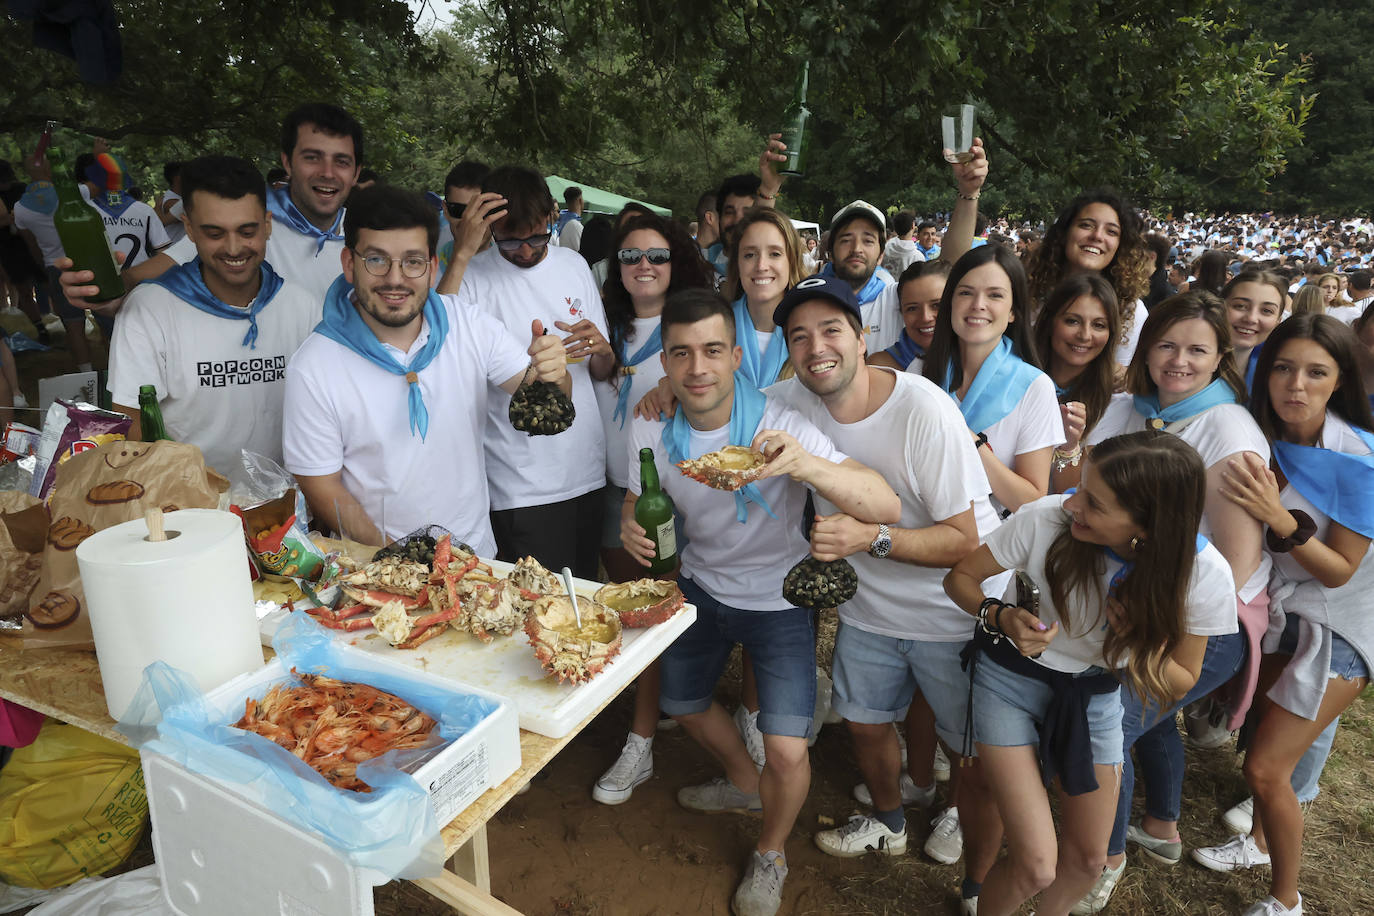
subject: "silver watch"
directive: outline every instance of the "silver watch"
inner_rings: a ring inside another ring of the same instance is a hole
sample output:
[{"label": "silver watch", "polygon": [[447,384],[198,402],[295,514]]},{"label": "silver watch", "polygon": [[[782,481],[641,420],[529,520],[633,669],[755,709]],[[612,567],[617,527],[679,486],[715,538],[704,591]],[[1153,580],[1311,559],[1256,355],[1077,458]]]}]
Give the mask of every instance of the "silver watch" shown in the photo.
[{"label": "silver watch", "polygon": [[889,525],[884,524],[878,524],[878,534],[868,548],[868,552],[874,557],[879,559],[886,558],[890,553],[892,546],[892,542]]}]

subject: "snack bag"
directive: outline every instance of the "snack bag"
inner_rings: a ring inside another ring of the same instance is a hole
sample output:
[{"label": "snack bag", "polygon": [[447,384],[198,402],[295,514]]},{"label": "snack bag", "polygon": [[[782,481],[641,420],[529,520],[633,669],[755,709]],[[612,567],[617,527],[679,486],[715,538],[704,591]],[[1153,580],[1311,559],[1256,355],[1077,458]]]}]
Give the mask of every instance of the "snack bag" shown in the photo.
[{"label": "snack bag", "polygon": [[0,463],[10,462],[36,453],[41,434],[39,430],[13,421],[6,424],[4,428],[3,441],[0,441]]},{"label": "snack bag", "polygon": [[88,404],[58,400],[51,405],[45,417],[42,433],[35,452],[38,460],[29,492],[33,496],[45,500],[51,491],[57,468],[74,456],[108,443],[126,439],[133,420],[123,414],[103,410]]},{"label": "snack bag", "polygon": [[296,513],[296,491],[293,487],[280,496],[259,505],[245,508],[233,504],[230,509],[243,520],[247,541],[252,555],[267,573],[312,581],[319,580],[326,556],[312,541]]},{"label": "snack bag", "polygon": [[[76,546],[97,531],[143,516],[145,509],[157,507],[168,513],[183,508],[216,508],[226,480],[207,468],[200,450],[195,445],[166,441],[147,443],[119,440],[79,453],[58,468],[48,502],[51,522],[47,530],[41,578],[28,608],[21,633],[24,646],[93,646],[93,641],[75,553]],[[196,601],[195,594],[187,594],[185,601]]]}]

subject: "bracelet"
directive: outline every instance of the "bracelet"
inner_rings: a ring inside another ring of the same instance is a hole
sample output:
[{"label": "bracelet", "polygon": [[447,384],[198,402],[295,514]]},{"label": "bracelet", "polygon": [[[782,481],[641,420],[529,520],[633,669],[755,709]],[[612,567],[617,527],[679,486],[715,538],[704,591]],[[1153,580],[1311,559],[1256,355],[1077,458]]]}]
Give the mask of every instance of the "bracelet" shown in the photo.
[{"label": "bracelet", "polygon": [[[1003,633],[997,626],[997,620],[1000,616],[1000,612],[1004,604],[998,599],[989,597],[984,599],[980,605],[977,615],[978,623],[983,632],[993,638],[994,642],[999,641]],[[989,612],[995,607],[999,610],[992,624],[988,620]]]},{"label": "bracelet", "polygon": [[985,432],[978,432],[975,436],[975,450],[980,449],[988,444],[988,439]]},{"label": "bracelet", "polygon": [[956,189],[956,198],[967,201],[978,201],[981,191],[977,191],[970,195],[966,194],[961,191]]},{"label": "bracelet", "polygon": [[776,195],[771,195],[765,194],[760,191],[755,194],[757,198],[765,200],[776,200]]},{"label": "bracelet", "polygon": [[1289,512],[1297,524],[1297,527],[1293,534],[1285,538],[1279,538],[1271,528],[1266,528],[1266,543],[1270,551],[1274,553],[1286,553],[1304,544],[1315,534],[1317,526],[1313,519],[1302,510],[1294,509]]},{"label": "bracelet", "polygon": [[1052,453],[1053,457],[1052,464],[1055,473],[1063,472],[1068,466],[1079,467],[1083,451],[1080,443],[1071,452],[1063,452],[1057,446]]}]

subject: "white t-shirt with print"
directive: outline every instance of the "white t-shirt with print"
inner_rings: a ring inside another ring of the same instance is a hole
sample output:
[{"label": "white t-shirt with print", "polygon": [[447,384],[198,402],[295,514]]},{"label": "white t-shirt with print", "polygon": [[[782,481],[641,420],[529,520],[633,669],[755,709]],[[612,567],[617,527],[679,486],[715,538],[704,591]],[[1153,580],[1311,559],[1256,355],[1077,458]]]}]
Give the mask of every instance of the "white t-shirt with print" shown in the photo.
[{"label": "white t-shirt with print", "polygon": [[[835,421],[823,401],[794,378],[773,385],[766,393],[800,412],[849,455],[881,474],[901,499],[902,513],[896,528],[922,529],[967,510],[973,505],[979,538],[987,536],[1000,522],[988,499],[989,482],[960,412],[943,390],[925,378],[900,371],[892,394],[869,416],[853,424]],[[878,559],[863,551],[847,558],[858,574],[859,588],[854,598],[837,609],[841,620],[854,627],[889,637],[943,642],[968,640],[974,620],[949,599],[942,586],[947,569],[913,565],[890,558]],[[839,511],[832,503],[817,495],[816,511],[825,516]]]},{"label": "white t-shirt with print", "polygon": [[[418,377],[430,423],[424,439],[410,429],[406,378],[385,370],[322,334],[310,334],[287,366],[283,452],[288,471],[316,477],[342,471],[342,482],[389,541],[429,524],[440,524],[485,557],[495,556],[496,546],[489,520],[483,440],[489,396],[505,394],[496,387],[528,367],[526,348],[497,321],[462,304],[454,296],[440,296],[450,324],[442,349]],[[419,336],[407,353],[386,347],[402,365],[429,340],[429,324],[424,322]]]},{"label": "white t-shirt with print", "polygon": [[[988,537],[986,543],[997,563],[1007,570],[1022,570],[1040,587],[1039,617],[1047,626],[1059,621],[1060,631],[1035,662],[1057,671],[1076,674],[1092,666],[1105,666],[1102,652],[1107,623],[1104,604],[1075,592],[1070,598],[1073,602],[1067,621],[1053,602],[1045,570],[1046,553],[1068,524],[1063,494],[1052,494],[1025,505]],[[1201,636],[1223,635],[1238,632],[1234,584],[1228,562],[1210,542],[1196,555],[1185,600],[1185,632]],[[1098,580],[1103,597],[1122,564],[1106,554],[1104,572]]]},{"label": "white t-shirt with print", "polygon": [[[627,465],[627,445],[634,409],[641,398],[656,387],[665,374],[659,351],[633,368],[632,374],[622,374],[619,378],[594,382],[594,388],[606,438],[606,472],[608,481],[618,487],[626,487],[632,467],[637,474],[638,462],[633,456]],[[632,356],[659,324],[659,316],[632,319],[630,338],[625,344],[626,356]],[[614,418],[619,391],[613,384],[616,380],[620,386],[629,386],[629,394],[623,422]]]},{"label": "white t-shirt with print", "polygon": [[102,217],[107,237],[113,249],[122,252],[125,256],[122,268],[135,266],[145,261],[159,250],[167,247],[170,241],[159,217],[149,205],[133,199],[118,216],[113,216],[95,205],[90,204]]},{"label": "white t-shirt with print", "polygon": [[[682,474],[670,460],[662,440],[663,422],[634,418],[626,458],[635,461],[641,448],[652,448],[662,488],[671,496],[679,516],[681,534],[688,542],[682,553],[682,573],[727,606],[746,610],[775,611],[792,607],[782,596],[782,583],[787,572],[810,552],[802,527],[807,488],[784,476],[756,481],[756,486],[776,517],[770,517],[759,504],[749,502],[746,522],[737,522],[735,493],[706,486]],[[838,463],[846,458],[826,436],[800,414],[769,397],[758,428],[788,432],[812,455]],[[687,458],[695,458],[728,445],[729,425],[707,432],[692,431]],[[627,488],[637,495],[640,491],[640,480],[631,476]]]},{"label": "white t-shirt with print", "polygon": [[156,385],[161,412],[170,437],[199,446],[208,465],[226,476],[242,465],[241,449],[252,451],[282,463],[283,404],[287,363],[321,318],[321,303],[288,282],[257,315],[258,335],[253,349],[242,345],[250,326],[248,321],[218,317],[191,306],[160,285],[145,282],[134,289],[125,300],[111,340],[108,390],[114,403],[136,409],[141,385]]},{"label": "white t-shirt with print", "polygon": [[[1238,452],[1251,451],[1257,454],[1267,463],[1270,457],[1269,444],[1247,409],[1239,404],[1221,404],[1208,409],[1181,430],[1178,435],[1199,453],[1207,469]],[[1135,410],[1131,394],[1122,393],[1113,396],[1102,418],[1087,437],[1086,444],[1091,446],[1115,435],[1147,429],[1146,418]],[[1267,553],[1262,551],[1258,567],[1237,592],[1241,600],[1248,602],[1266,588],[1272,564]],[[1210,538],[1213,531],[1205,514],[1201,526],[1201,534]]]},{"label": "white t-shirt with print", "polygon": [[[483,438],[493,511],[563,502],[604,486],[606,478],[605,433],[587,361],[567,365],[576,415],[571,428],[555,436],[530,436],[513,428],[509,419],[510,396],[501,391],[490,392],[487,402],[488,420]],[[494,245],[472,257],[463,278],[459,297],[464,304],[499,319],[516,339],[529,344],[532,320],[539,319],[548,333],[561,339],[567,334],[555,326],[556,320],[571,325],[584,318],[591,321],[604,337],[607,331],[601,298],[585,260],[575,251],[550,245],[544,258],[532,268],[519,268],[505,259]]]},{"label": "white t-shirt with print", "polygon": [[904,327],[900,313],[896,282],[886,285],[876,299],[866,305],[861,306],[861,315],[868,355],[880,352],[895,343]]}]

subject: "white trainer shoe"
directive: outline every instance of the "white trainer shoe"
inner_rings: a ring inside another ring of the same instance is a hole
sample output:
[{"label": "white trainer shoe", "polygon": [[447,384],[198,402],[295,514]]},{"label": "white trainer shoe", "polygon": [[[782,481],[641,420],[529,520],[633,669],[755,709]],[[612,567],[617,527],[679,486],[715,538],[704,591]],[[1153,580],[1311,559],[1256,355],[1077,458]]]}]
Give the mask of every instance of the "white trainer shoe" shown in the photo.
[{"label": "white trainer shoe", "polygon": [[1215,871],[1224,872],[1270,864],[1270,855],[1259,850],[1253,837],[1249,835],[1236,835],[1230,840],[1218,846],[1194,848],[1191,852],[1191,856],[1198,864]]},{"label": "white trainer shoe", "polygon": [[653,773],[652,738],[645,738],[631,732],[618,759],[595,783],[592,794],[595,801],[608,805],[617,805],[629,800],[635,787],[650,779]]},{"label": "white trainer shoe", "polygon": [[[908,773],[901,773],[899,784],[901,795],[901,802],[903,806],[929,807],[936,795],[936,789],[935,785],[925,788],[917,787]],[[871,793],[866,783],[859,783],[853,790],[853,797],[861,803],[871,807],[873,803]]]},{"label": "white trainer shoe", "polygon": [[890,855],[901,855],[906,851],[907,837],[905,830],[898,832],[891,831],[883,822],[871,816],[857,814],[850,817],[847,823],[841,827],[818,832],[815,836],[815,843],[820,850],[830,855],[845,858],[859,857],[868,852]]},{"label": "white trainer shoe", "polygon": [[749,754],[758,769],[762,771],[766,764],[766,757],[763,736],[757,725],[758,713],[750,711],[742,705],[737,708],[734,717],[734,721],[743,739]]},{"label": "white trainer shoe", "polygon": [[1234,835],[1249,835],[1253,827],[1253,797],[1247,797],[1241,802],[1226,811],[1222,817],[1223,823]]},{"label": "white trainer shoe", "polygon": [[957,807],[950,806],[932,820],[933,829],[923,847],[925,854],[936,861],[945,864],[955,864],[962,855],[962,834]]},{"label": "white trainer shoe", "polygon": [[1243,916],[1301,916],[1303,910],[1301,897],[1299,893],[1299,900],[1295,907],[1291,908],[1286,907],[1271,896],[1252,905],[1244,911]]}]

